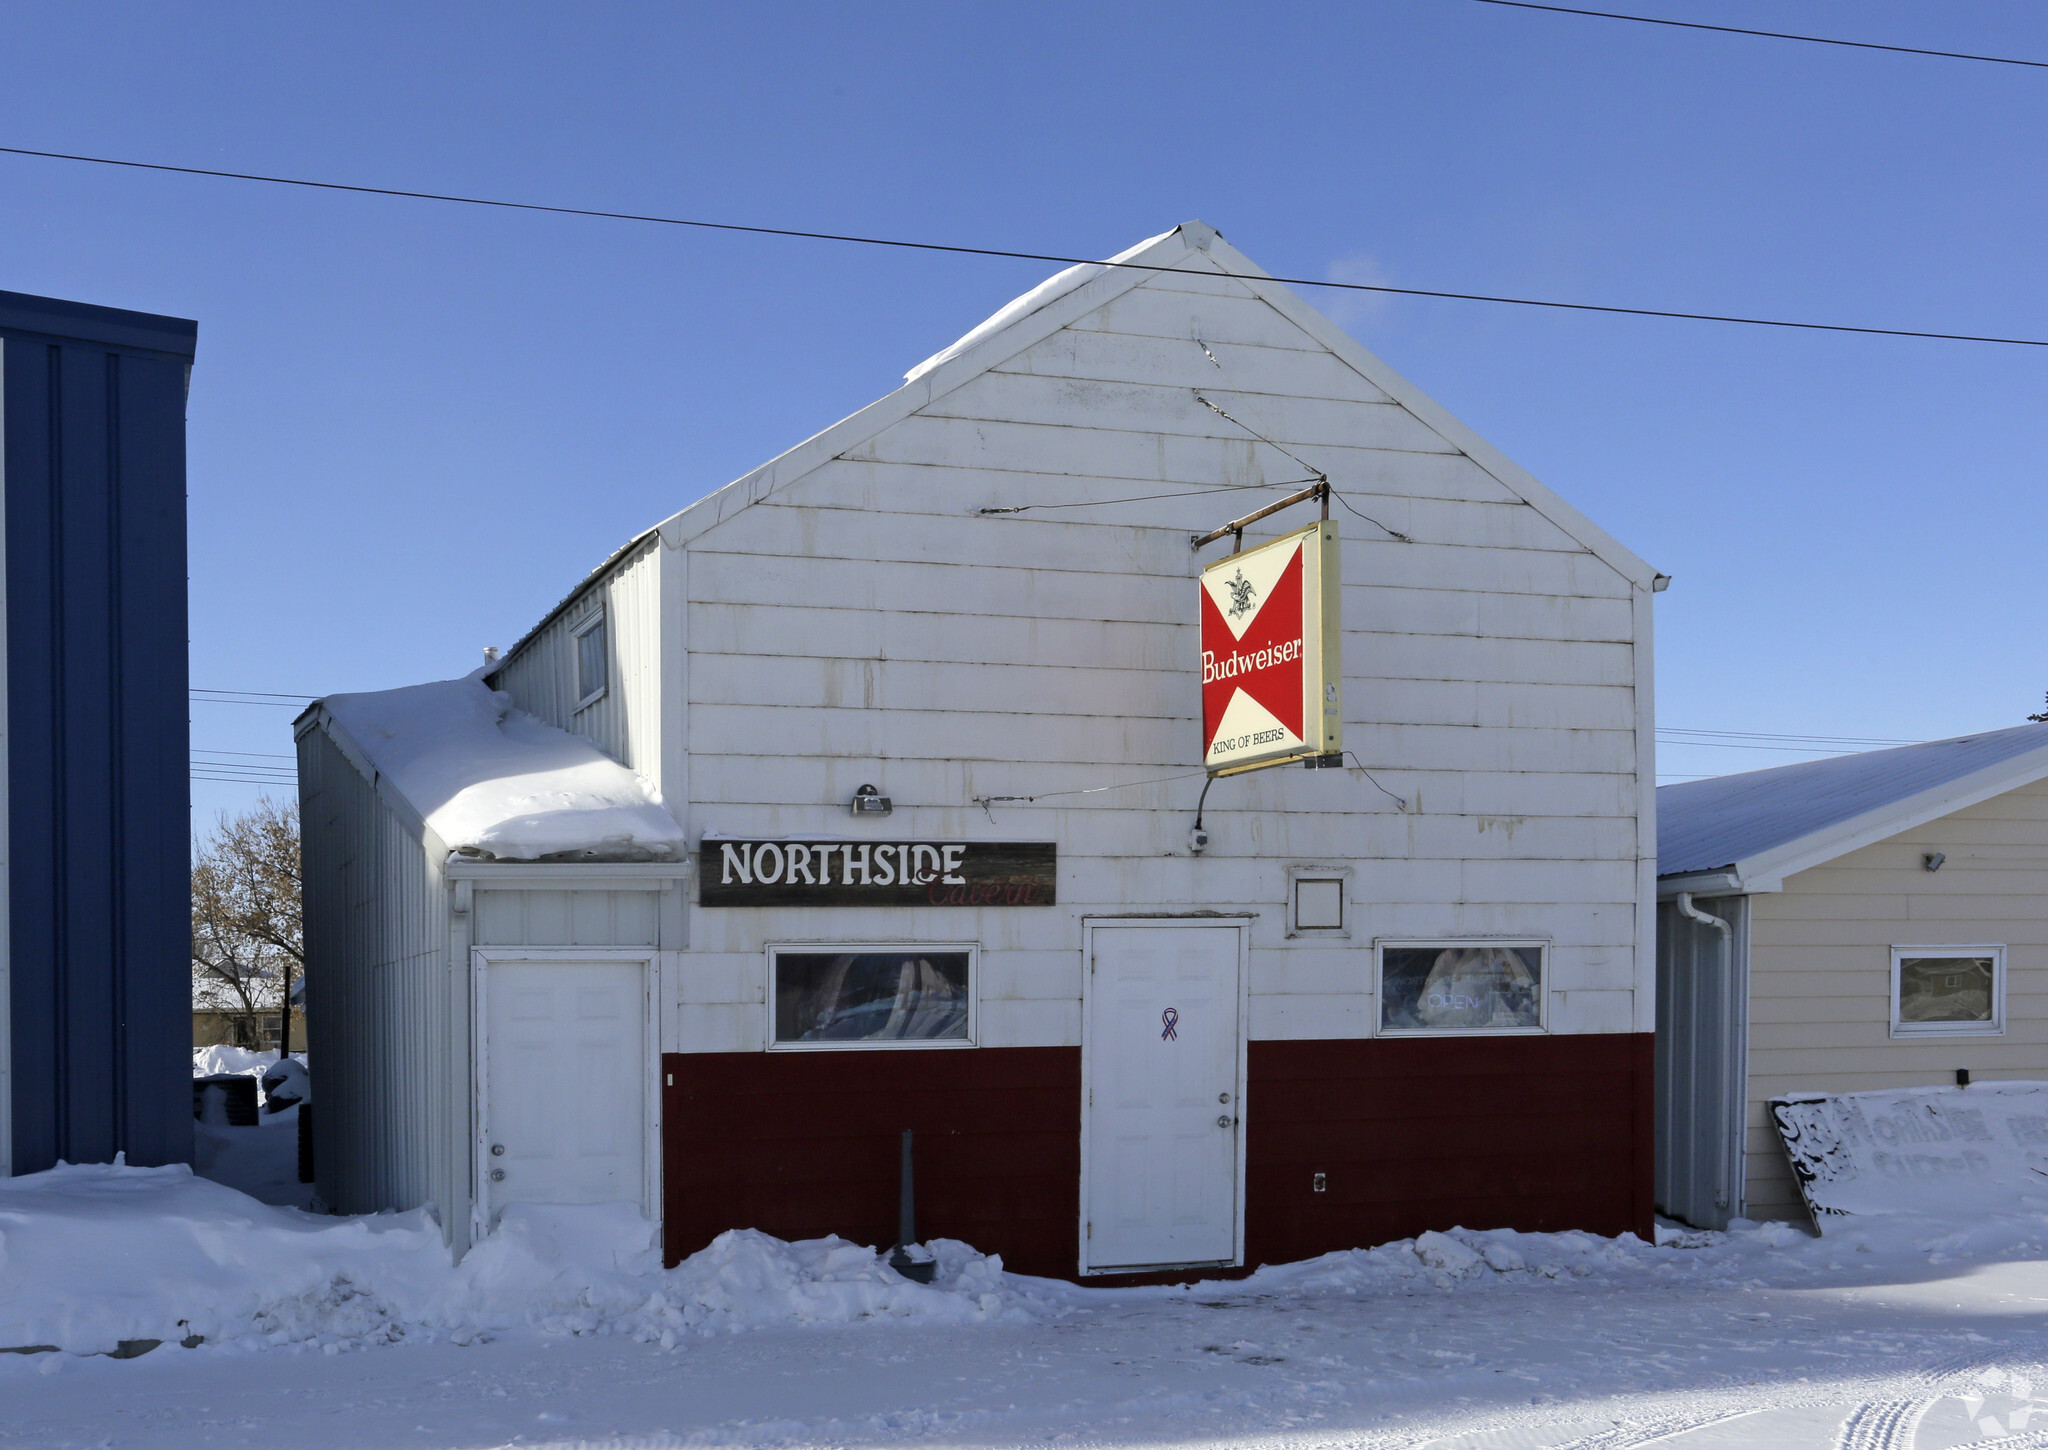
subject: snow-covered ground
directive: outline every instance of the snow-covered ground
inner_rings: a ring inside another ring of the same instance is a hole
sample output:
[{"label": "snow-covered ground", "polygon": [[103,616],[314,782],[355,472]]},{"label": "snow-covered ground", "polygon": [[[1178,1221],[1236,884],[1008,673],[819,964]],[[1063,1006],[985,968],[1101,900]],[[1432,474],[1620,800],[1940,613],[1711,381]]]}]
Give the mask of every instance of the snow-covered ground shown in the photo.
[{"label": "snow-covered ground", "polygon": [[[340,1220],[268,1206],[182,1170],[71,1167],[0,1183],[0,1346],[60,1344],[59,1352],[0,1356],[0,1446],[483,1447],[487,1446],[876,1445],[1433,1446],[1445,1450],[1635,1446],[2048,1446],[2048,1214],[2009,1214],[1961,1232],[1909,1218],[1856,1220],[1817,1240],[1783,1226],[1668,1236],[1660,1247],[1572,1234],[1452,1233],[1270,1269],[1239,1282],[1110,1292],[1008,1275],[963,1244],[939,1243],[939,1279],[929,1288],[900,1280],[867,1249],[832,1240],[793,1245],[735,1232],[671,1272],[659,1269],[646,1225],[622,1210],[528,1210],[454,1268],[423,1214]],[[206,1337],[122,1361],[98,1353],[131,1339]]]}]

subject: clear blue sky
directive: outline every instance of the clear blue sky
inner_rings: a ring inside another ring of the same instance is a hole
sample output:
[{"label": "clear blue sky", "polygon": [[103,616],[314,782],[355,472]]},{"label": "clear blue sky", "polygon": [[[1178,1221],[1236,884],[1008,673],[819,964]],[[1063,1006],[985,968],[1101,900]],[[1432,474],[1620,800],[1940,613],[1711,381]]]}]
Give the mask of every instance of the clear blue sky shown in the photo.
[{"label": "clear blue sky", "polygon": [[[1638,305],[2048,338],[2048,72],[1664,29],[1446,0],[1360,0],[1360,4],[685,5],[0,5],[0,144],[627,210],[1098,256],[1199,215],[1275,273]],[[0,157],[0,287],[198,318],[201,343],[190,405],[193,683],[292,692],[370,689],[467,672],[485,644],[508,644],[617,543],[894,386],[904,369],[1052,270],[1043,265],[538,216]],[[2048,691],[2048,607],[2041,566],[2048,351],[1311,294],[1373,349],[1674,579],[1658,616],[1660,721],[1672,727],[1929,738],[2018,723]],[[1648,14],[2048,59],[2048,11],[2031,1],[1632,0]],[[202,750],[289,751],[287,709],[195,705],[194,742]],[[1666,778],[1787,762],[1798,755],[1666,746]],[[254,791],[196,784],[199,821]]]}]

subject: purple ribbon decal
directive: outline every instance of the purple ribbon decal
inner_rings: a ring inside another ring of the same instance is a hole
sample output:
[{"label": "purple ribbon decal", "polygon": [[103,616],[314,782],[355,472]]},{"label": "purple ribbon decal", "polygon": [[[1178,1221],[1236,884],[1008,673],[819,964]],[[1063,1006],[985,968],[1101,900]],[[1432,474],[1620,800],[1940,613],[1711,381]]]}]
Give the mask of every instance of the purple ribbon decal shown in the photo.
[{"label": "purple ribbon decal", "polygon": [[1168,1006],[1162,1013],[1163,1030],[1161,1036],[1163,1040],[1177,1040],[1176,1026],[1179,1016],[1177,1009]]}]

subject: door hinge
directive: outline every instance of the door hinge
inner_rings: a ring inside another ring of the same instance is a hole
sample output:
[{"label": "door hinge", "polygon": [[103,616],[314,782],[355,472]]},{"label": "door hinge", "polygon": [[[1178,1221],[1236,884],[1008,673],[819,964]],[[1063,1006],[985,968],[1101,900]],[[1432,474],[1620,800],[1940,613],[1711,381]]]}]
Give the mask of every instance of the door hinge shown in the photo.
[{"label": "door hinge", "polygon": [[1092,1087],[1088,1090],[1087,1099],[1088,1106],[1092,1107],[1093,1099],[1093,1090]]},{"label": "door hinge", "polygon": [[1088,1221],[1086,1225],[1086,1237],[1092,1241],[1092,1221]]}]

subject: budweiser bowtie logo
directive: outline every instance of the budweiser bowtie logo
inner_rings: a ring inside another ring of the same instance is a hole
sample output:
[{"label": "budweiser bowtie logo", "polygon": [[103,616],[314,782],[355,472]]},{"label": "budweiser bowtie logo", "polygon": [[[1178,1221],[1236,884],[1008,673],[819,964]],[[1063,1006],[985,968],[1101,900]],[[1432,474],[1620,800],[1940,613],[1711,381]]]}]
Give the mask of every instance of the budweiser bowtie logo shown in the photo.
[{"label": "budweiser bowtie logo", "polygon": [[[1335,540],[1327,524],[1251,549],[1209,567],[1202,575],[1200,609],[1205,763],[1213,770],[1321,752],[1336,724],[1336,694],[1325,679],[1323,571],[1334,570]],[[1326,698],[1330,708],[1327,723],[1322,708]]]}]

